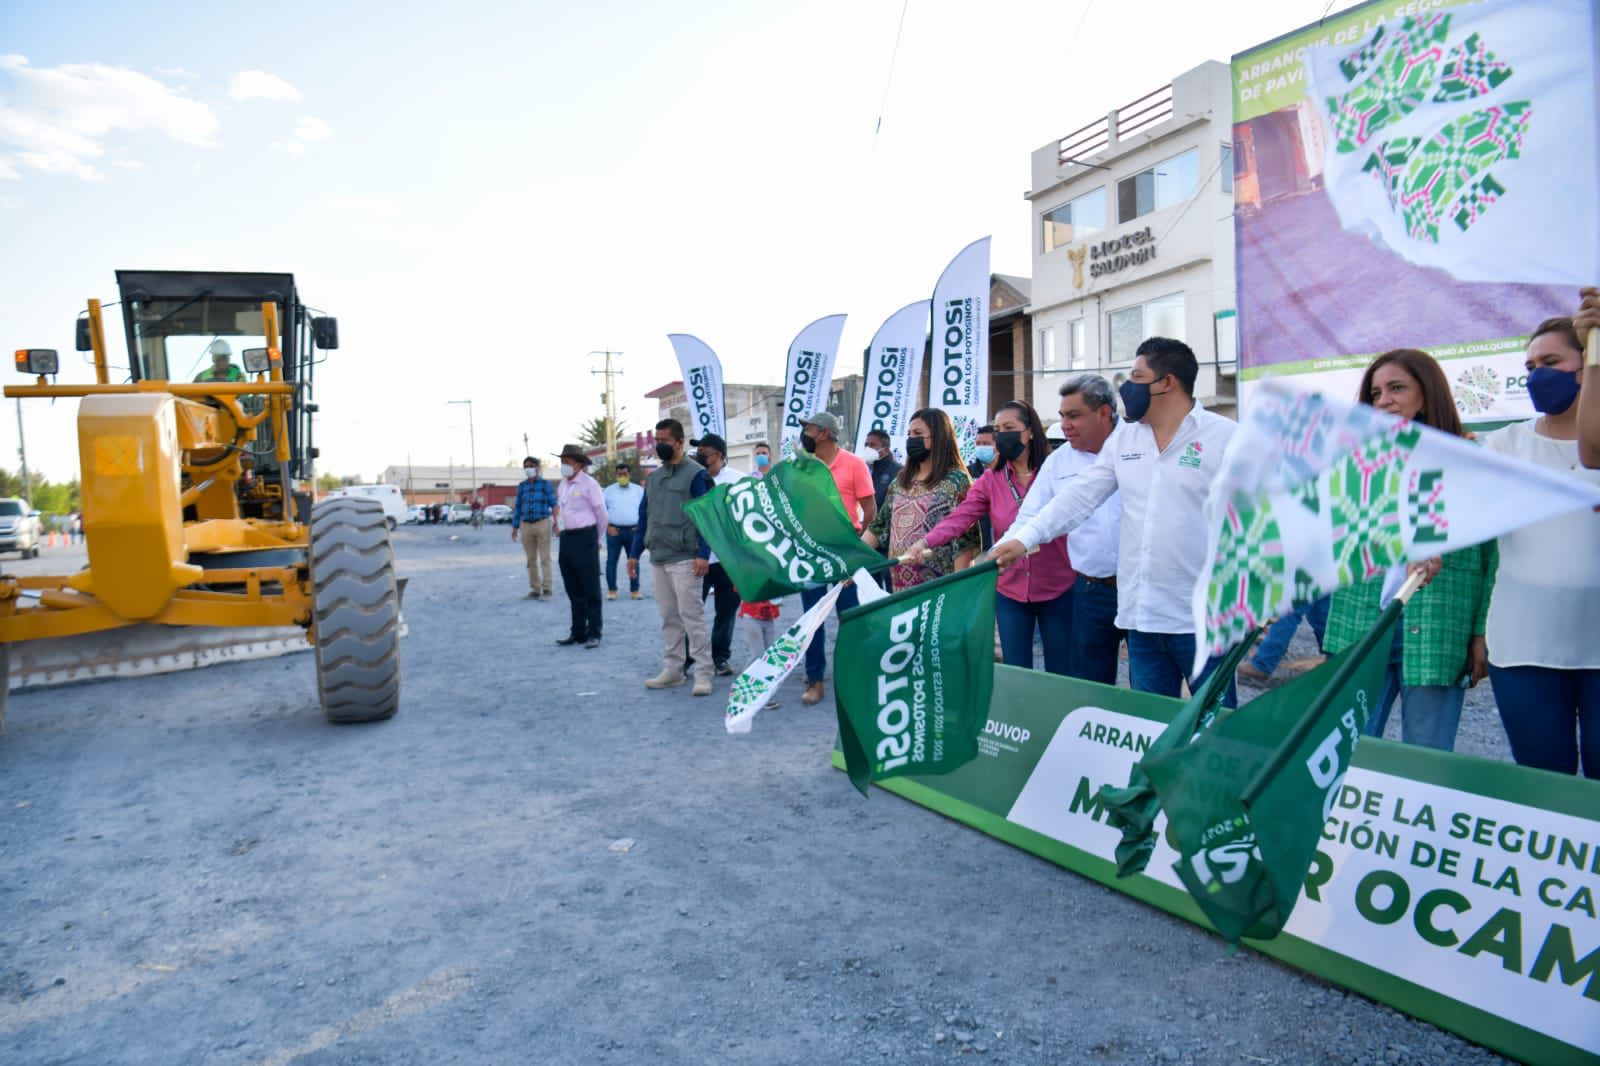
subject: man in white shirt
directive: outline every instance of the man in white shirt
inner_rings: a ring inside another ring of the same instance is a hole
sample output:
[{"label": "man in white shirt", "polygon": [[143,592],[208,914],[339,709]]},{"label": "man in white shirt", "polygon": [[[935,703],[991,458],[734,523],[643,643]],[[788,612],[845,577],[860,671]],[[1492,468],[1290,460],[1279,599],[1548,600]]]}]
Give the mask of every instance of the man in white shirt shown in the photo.
[{"label": "man in white shirt", "polygon": [[[1190,600],[1205,561],[1204,502],[1236,423],[1204,409],[1192,396],[1199,366],[1191,349],[1181,341],[1152,336],[1139,346],[1132,371],[1120,391],[1126,417],[1107,441],[1093,464],[1086,467],[1029,521],[1014,524],[992,554],[1004,567],[1037,545],[1080,528],[1111,495],[1121,492],[1122,508],[1117,567],[1118,626],[1128,631],[1130,678],[1132,688],[1176,697],[1195,660],[1195,638]],[[1216,665],[1213,660],[1190,683],[1196,688]],[[1234,706],[1235,694],[1231,680],[1226,703]]]},{"label": "man in white shirt", "polygon": [[[740,596],[714,553],[710,557],[710,567],[703,581],[702,600],[713,595],[714,610],[711,634],[711,646],[715,672],[720,676],[730,676],[735,672],[731,665],[731,647]],[[720,435],[709,433],[689,443],[696,448],[695,458],[711,475],[714,485],[728,485],[744,479],[747,475],[729,466],[726,461],[726,443]]]},{"label": "man in white shirt", "polygon": [[[1126,635],[1117,625],[1117,555],[1121,510],[1121,495],[1115,492],[1070,534],[1068,552],[1076,574],[1071,593],[1071,641],[1068,674],[1107,685],[1116,685],[1120,644]],[[1068,446],[1055,449],[1042,465],[1013,525],[1022,526],[1033,519],[1088,466],[1092,465],[1118,423],[1114,389],[1103,376],[1086,373],[1061,385],[1060,424]]]}]

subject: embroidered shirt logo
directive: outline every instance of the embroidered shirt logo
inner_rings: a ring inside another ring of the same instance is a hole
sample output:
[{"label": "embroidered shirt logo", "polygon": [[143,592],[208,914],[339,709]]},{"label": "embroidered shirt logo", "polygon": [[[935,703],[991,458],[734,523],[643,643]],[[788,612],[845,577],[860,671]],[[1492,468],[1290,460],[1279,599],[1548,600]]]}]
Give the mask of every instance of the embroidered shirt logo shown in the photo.
[{"label": "embroidered shirt logo", "polygon": [[1178,461],[1180,466],[1199,469],[1202,465],[1203,445],[1198,441],[1192,441],[1185,448]]}]

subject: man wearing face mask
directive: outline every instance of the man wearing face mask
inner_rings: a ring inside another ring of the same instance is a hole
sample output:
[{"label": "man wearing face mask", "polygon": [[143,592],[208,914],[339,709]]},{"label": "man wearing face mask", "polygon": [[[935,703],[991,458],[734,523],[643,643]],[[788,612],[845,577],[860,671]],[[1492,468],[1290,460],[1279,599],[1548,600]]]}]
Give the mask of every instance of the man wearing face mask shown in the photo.
[{"label": "man wearing face mask", "polygon": [[[967,471],[974,483],[992,466],[996,455],[995,428],[991,423],[978,427],[972,461],[967,464]],[[986,515],[980,518],[978,526],[980,532],[982,551],[989,551],[994,545],[993,527],[990,518]]]},{"label": "man wearing face mask", "polygon": [[524,481],[518,485],[511,521],[511,535],[514,542],[520,541],[525,552],[529,581],[527,598],[535,600],[552,597],[554,579],[551,548],[552,517],[557,507],[557,495],[554,485],[542,478],[540,459],[530,456],[523,461]]},{"label": "man wearing face mask", "polygon": [[891,449],[889,436],[882,430],[875,429],[868,432],[865,438],[865,446],[879,457],[868,464],[874,486],[876,506],[881,508],[890,485],[903,467],[895,458]]},{"label": "man wearing face mask", "polygon": [[[1126,416],[1092,465],[1085,468],[1028,522],[1013,525],[992,553],[1003,567],[1020,558],[1032,547],[1077,529],[1116,492],[1123,500],[1116,582],[1118,597],[1117,625],[1128,632],[1130,679],[1132,688],[1176,697],[1193,667],[1196,648],[1191,606],[1192,592],[1205,563],[1204,503],[1236,423],[1204,409],[1192,395],[1199,365],[1191,349],[1181,341],[1152,336],[1138,347],[1132,372],[1119,390]],[[1214,658],[1190,682],[1196,688],[1217,665]],[[1237,697],[1231,681],[1225,703],[1234,707]]]},{"label": "man wearing face mask", "polygon": [[[802,425],[801,446],[828,466],[846,513],[858,533],[877,516],[877,502],[870,472],[864,460],[839,446],[840,423],[832,412],[822,411],[807,418]],[[813,706],[825,697],[826,651],[826,627],[820,625],[806,652],[806,687],[801,702]],[[859,604],[854,586],[845,586],[836,603],[836,610],[841,612]],[[826,590],[819,588],[801,592],[802,606],[807,610],[821,600]]]},{"label": "man wearing face mask", "polygon": [[643,682],[648,689],[665,689],[685,683],[684,648],[687,641],[694,672],[693,696],[708,696],[712,693],[713,660],[703,607],[702,582],[709,570],[709,548],[684,510],[686,503],[711,491],[711,477],[700,464],[687,456],[683,424],[670,418],[659,421],[655,428],[655,451],[662,464],[649,478],[634,535],[634,549],[628,563],[630,579],[638,576],[638,556],[647,550],[651,555],[653,592],[660,613],[663,642],[663,665],[661,673]]},{"label": "man wearing face mask", "polygon": [[[718,676],[731,676],[734,672],[730,664],[733,634],[740,603],[738,592],[713,552],[708,558],[709,568],[702,585],[702,603],[708,595],[713,597],[714,613],[711,628],[711,648],[715,671]],[[749,476],[728,465],[726,459],[726,443],[719,434],[709,433],[689,443],[697,449],[695,457],[711,477],[714,486],[733,484]]]},{"label": "man wearing face mask", "polygon": [[562,479],[558,489],[559,565],[571,608],[571,627],[567,637],[556,642],[564,647],[582,643],[588,649],[599,647],[602,633],[602,605],[600,588],[599,531],[609,523],[602,491],[596,481],[585,471],[591,461],[579,445],[569,443],[560,454]]},{"label": "man wearing face mask", "polygon": [[771,447],[766,441],[760,441],[754,447],[754,457],[753,461],[755,467],[754,476],[763,477],[771,470]]},{"label": "man wearing face mask", "polygon": [[[644,493],[643,487],[632,483],[630,467],[625,463],[619,463],[616,468],[616,481],[604,489],[604,501],[610,523],[607,528],[607,556],[605,573],[609,600],[617,599],[617,566],[619,558],[626,553],[629,558],[636,558],[632,553],[633,535]],[[637,600],[642,598],[637,574],[629,578],[631,598]]]}]

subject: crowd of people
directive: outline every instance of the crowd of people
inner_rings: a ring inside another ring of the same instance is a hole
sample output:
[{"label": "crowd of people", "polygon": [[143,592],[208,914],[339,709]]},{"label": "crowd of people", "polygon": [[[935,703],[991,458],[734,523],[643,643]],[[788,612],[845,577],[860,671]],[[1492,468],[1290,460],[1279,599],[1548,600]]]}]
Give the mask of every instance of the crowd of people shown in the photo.
[{"label": "crowd of people", "polygon": [[[1121,388],[1090,372],[1060,386],[1058,429],[1047,435],[1040,412],[1023,400],[1004,402],[981,432],[972,465],[963,464],[952,419],[936,406],[917,411],[911,419],[902,463],[881,431],[866,435],[871,462],[843,446],[838,418],[823,410],[804,420],[799,444],[829,469],[838,499],[863,543],[888,555],[887,584],[900,592],[992,557],[1000,567],[996,606],[998,656],[1005,664],[1032,669],[1038,644],[1044,671],[1115,685],[1124,642],[1131,688],[1174,697],[1204,681],[1219,665],[1215,658],[1191,678],[1196,646],[1190,596],[1205,566],[1204,503],[1237,423],[1205,408],[1195,395],[1198,360],[1182,341],[1145,339]],[[1516,762],[1552,771],[1600,777],[1600,579],[1600,515],[1580,513],[1527,527],[1493,542],[1410,564],[1426,583],[1406,605],[1389,654],[1385,687],[1367,727],[1378,736],[1398,706],[1402,741],[1448,751],[1454,746],[1467,689],[1488,679]],[[694,696],[710,695],[714,677],[735,673],[734,623],[746,620],[754,656],[774,642],[778,604],[744,601],[684,509],[714,487],[772,471],[771,447],[758,444],[751,475],[731,468],[724,439],[712,433],[689,441],[681,423],[668,417],[654,429],[658,465],[641,488],[625,464],[604,493],[587,471],[589,460],[576,445],[563,450],[560,486],[553,491],[530,456],[513,515],[513,537],[525,546],[531,598],[552,595],[551,530],[558,527],[561,572],[572,610],[572,628],[559,644],[597,647],[602,636],[598,530],[605,528],[607,594],[617,598],[617,563],[626,556],[630,596],[640,598],[639,567],[648,560],[661,624],[662,667],[645,687],[662,690],[692,681]],[[1582,331],[1600,324],[1600,290],[1584,290],[1579,313],[1539,323],[1527,348],[1528,393],[1539,417],[1475,436],[1463,429],[1445,372],[1423,351],[1399,348],[1376,357],[1362,374],[1358,401],[1563,474],[1600,483],[1600,428],[1600,386],[1584,365]],[[1271,625],[1240,675],[1258,684],[1272,675],[1302,620],[1330,656],[1354,645],[1376,622],[1385,596],[1381,576],[1300,608]],[[805,652],[804,705],[826,698],[827,652],[824,626]],[[837,612],[857,605],[856,590],[846,586],[836,601]],[[820,602],[824,589],[801,593],[804,610]]]}]

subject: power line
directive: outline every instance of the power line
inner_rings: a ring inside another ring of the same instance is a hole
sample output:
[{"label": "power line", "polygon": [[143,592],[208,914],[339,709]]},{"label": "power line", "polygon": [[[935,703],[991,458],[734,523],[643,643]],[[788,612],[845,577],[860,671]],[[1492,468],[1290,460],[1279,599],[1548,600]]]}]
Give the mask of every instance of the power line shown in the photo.
[{"label": "power line", "polygon": [[902,10],[900,14],[889,65],[874,132],[874,146],[882,124],[883,115],[892,83],[906,15],[910,0],[903,0]]}]

